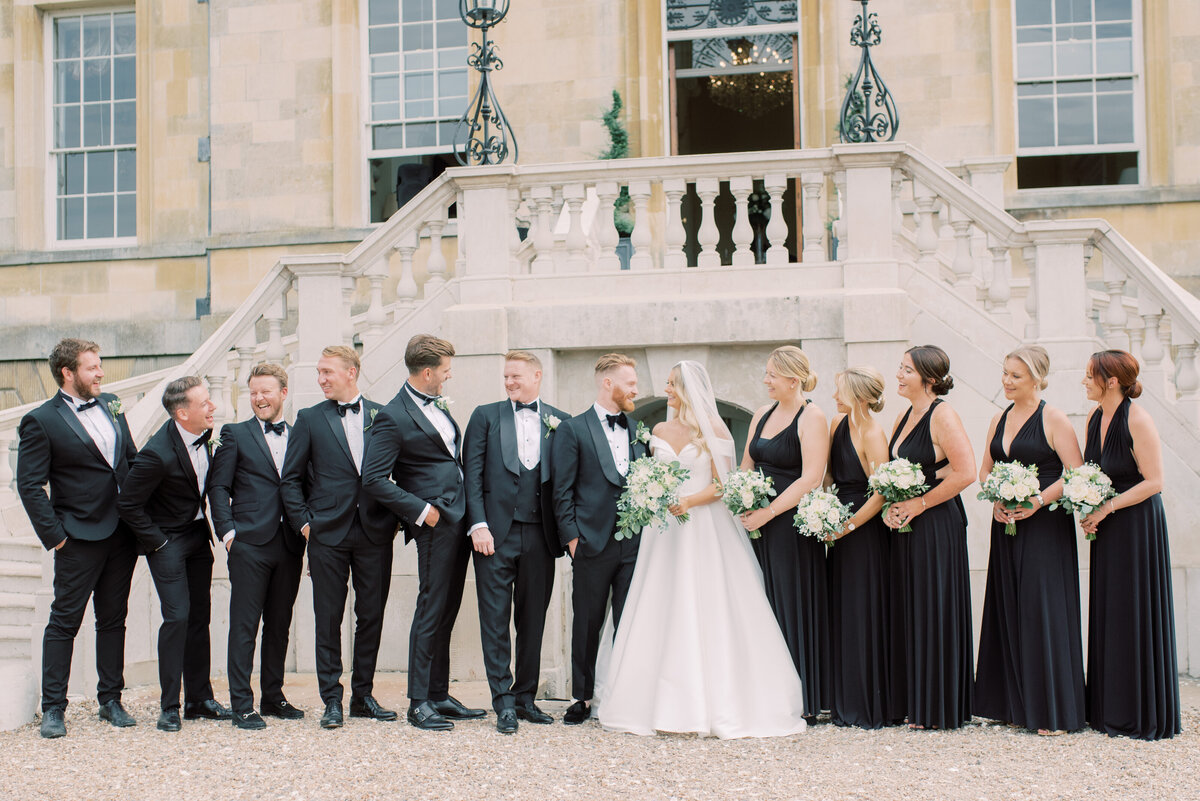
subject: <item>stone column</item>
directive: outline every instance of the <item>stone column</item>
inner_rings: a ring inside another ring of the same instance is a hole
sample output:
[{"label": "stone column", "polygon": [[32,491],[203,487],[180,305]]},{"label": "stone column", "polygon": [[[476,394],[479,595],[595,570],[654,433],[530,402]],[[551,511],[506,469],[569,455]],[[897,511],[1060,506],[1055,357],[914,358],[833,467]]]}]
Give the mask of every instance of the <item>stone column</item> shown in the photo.
[{"label": "stone column", "polygon": [[892,169],[902,152],[896,145],[834,145],[833,152],[846,172],[846,197],[842,209],[846,227],[846,237],[852,244],[850,257],[844,264],[844,285],[846,289],[892,287],[898,284],[898,271],[893,249],[893,218]]},{"label": "stone column", "polygon": [[344,319],[348,313],[342,301],[342,282],[343,265],[338,257],[327,255],[289,257],[285,262],[295,276],[297,299],[297,348],[295,362],[291,365],[290,398],[293,409],[298,410],[322,401],[325,397],[315,381],[315,368],[324,347],[345,343],[343,335]]}]

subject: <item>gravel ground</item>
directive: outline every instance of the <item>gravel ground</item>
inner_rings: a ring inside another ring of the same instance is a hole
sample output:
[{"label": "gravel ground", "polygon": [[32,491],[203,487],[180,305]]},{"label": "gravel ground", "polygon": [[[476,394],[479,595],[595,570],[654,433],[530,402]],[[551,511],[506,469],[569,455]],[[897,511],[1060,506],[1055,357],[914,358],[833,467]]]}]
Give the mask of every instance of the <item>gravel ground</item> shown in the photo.
[{"label": "gravel ground", "polygon": [[[70,704],[66,739],[41,740],[35,723],[0,735],[0,800],[67,799],[138,801],[238,801],[244,799],[571,799],[927,799],[1200,799],[1200,681],[1183,680],[1184,734],[1170,741],[1147,743],[1086,732],[1049,739],[997,725],[974,723],[956,732],[864,731],[819,724],[802,735],[779,739],[723,741],[674,734],[650,738],[606,733],[593,720],[579,727],[522,725],[516,736],[498,735],[494,717],[460,724],[449,733],[420,732],[405,724],[349,719],[342,730],[322,731],[315,722],[319,712],[313,676],[289,675],[285,693],[309,715],[303,722],[268,721],[267,731],[243,732],[226,723],[185,721],[183,731],[174,735],[155,730],[157,687],[142,687],[125,692],[126,708],[140,721],[137,727],[120,731],[97,719],[95,700]],[[376,697],[403,714],[403,676],[386,676],[377,680]],[[465,702],[487,707],[486,684],[458,684],[451,692]],[[567,703],[548,701],[540,704],[558,719]]]}]

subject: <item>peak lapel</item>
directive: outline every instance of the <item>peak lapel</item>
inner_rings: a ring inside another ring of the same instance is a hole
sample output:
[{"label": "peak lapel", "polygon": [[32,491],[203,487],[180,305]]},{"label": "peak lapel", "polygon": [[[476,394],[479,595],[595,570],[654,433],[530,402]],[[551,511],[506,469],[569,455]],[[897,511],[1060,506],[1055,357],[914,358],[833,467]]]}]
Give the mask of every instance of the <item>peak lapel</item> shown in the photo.
[{"label": "peak lapel", "polygon": [[60,394],[56,396],[57,410],[66,423],[87,448],[102,464],[109,465],[90,435],[79,420],[77,415],[68,405],[67,401]]},{"label": "peak lapel", "polygon": [[167,422],[168,427],[167,436],[177,457],[181,470],[188,479],[188,483],[193,495],[197,498],[201,497],[196,473],[188,450],[188,446],[184,444],[177,429],[172,421]]},{"label": "peak lapel", "polygon": [[503,401],[497,408],[500,438],[501,451],[506,468],[515,475],[520,475],[520,465],[515,425],[515,415],[512,410],[511,402]]},{"label": "peak lapel", "polygon": [[[401,396],[405,407],[416,425],[433,440],[442,451],[456,459],[456,454],[451,454],[441,435],[412,398],[407,389],[401,388]],[[457,424],[454,425],[457,434]],[[462,438],[456,437],[456,442]],[[452,423],[454,419],[450,418]]]},{"label": "peak lapel", "polygon": [[608,481],[617,486],[622,486],[622,478],[616,467],[607,438],[602,429],[602,425],[595,412],[589,409],[584,415],[586,425],[591,433],[594,447],[597,453],[597,457],[603,473]]},{"label": "peak lapel", "polygon": [[[353,468],[354,462],[345,433],[342,422],[342,418],[338,416],[336,409],[336,402],[326,401],[322,409],[323,415],[335,439],[341,448],[346,458]],[[365,437],[364,439],[364,451],[365,449]]]}]

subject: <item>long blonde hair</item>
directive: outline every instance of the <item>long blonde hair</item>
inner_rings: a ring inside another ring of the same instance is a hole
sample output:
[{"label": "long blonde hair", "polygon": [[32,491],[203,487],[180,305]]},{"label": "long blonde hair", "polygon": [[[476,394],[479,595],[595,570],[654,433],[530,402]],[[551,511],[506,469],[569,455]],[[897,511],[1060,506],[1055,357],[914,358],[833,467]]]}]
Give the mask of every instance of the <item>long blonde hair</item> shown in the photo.
[{"label": "long blonde hair", "polygon": [[696,444],[703,452],[711,456],[711,452],[701,429],[696,412],[692,407],[687,395],[680,365],[676,364],[671,370],[668,377],[675,390],[675,394],[679,407],[674,418],[687,427],[691,434],[690,443]]}]

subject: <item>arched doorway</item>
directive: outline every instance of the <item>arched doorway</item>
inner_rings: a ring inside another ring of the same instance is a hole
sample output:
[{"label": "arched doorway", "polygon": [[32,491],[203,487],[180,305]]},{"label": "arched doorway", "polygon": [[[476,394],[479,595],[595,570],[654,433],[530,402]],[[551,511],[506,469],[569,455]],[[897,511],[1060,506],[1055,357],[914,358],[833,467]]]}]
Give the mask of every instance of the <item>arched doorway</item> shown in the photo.
[{"label": "arched doorway", "polygon": [[[734,439],[738,461],[740,461],[748,435],[748,429],[753,413],[735,405],[717,399],[718,413],[729,429]],[[628,415],[635,424],[640,421],[650,428],[666,419],[667,413],[666,399],[661,397],[652,397],[639,400],[634,411]]]}]

